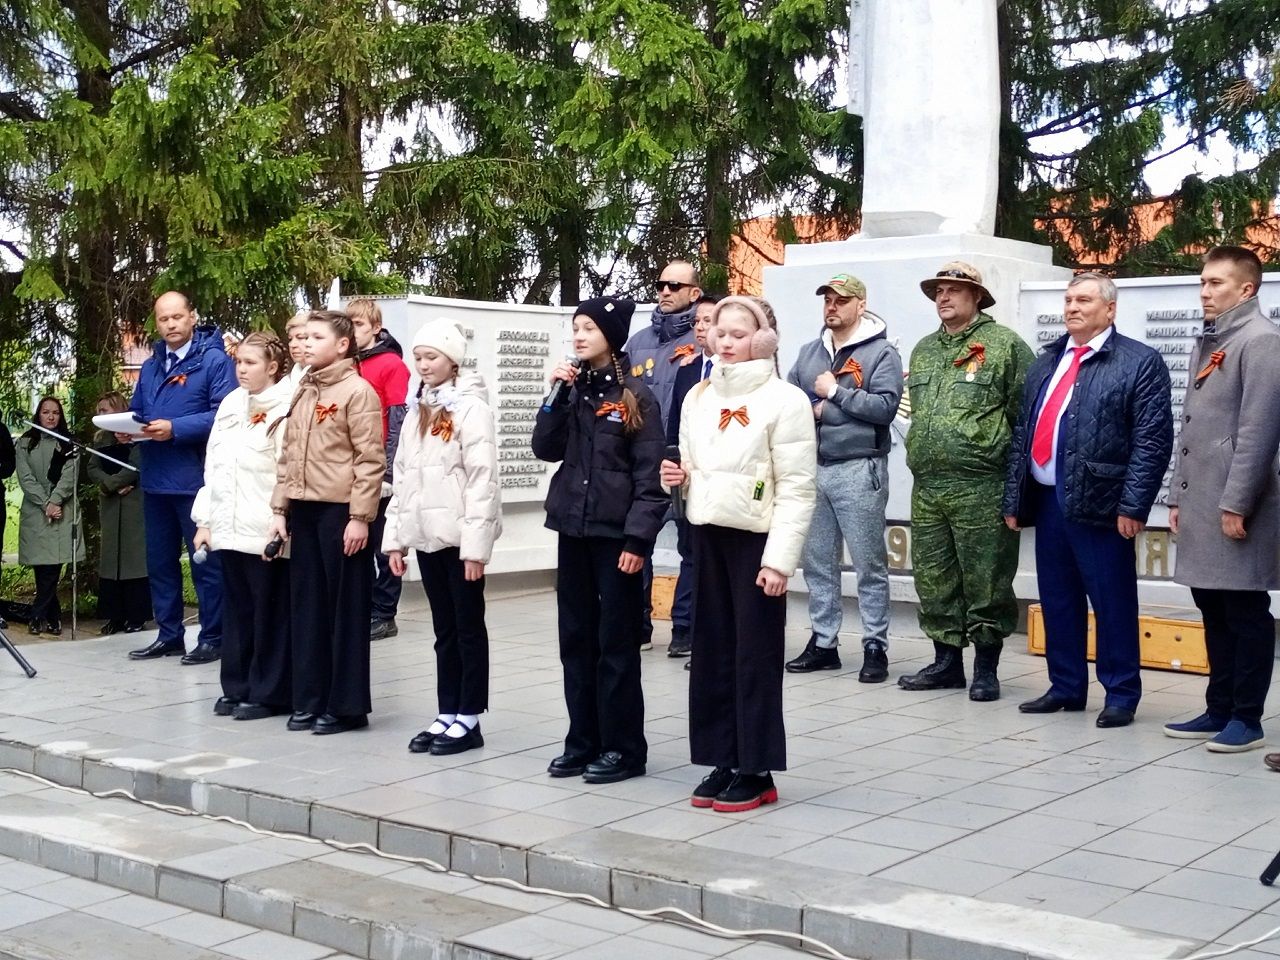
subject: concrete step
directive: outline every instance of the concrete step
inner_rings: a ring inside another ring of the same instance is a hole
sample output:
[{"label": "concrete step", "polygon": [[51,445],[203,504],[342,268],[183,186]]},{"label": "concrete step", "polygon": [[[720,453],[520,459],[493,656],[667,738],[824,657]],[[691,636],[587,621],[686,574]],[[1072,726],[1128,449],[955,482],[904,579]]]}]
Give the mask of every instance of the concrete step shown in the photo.
[{"label": "concrete step", "polygon": [[[212,917],[327,948],[350,956],[372,960],[552,960],[559,958],[673,956],[792,957],[799,951],[760,942],[744,946],[744,941],[722,939],[662,921],[639,918],[555,896],[528,893],[454,873],[442,873],[362,854],[336,852],[321,843],[262,837],[240,827],[153,810],[124,800],[102,800],[48,788],[40,789],[24,779],[0,773],[0,855]],[[63,937],[67,921],[48,916],[8,931],[0,942],[0,955],[32,960],[83,960],[115,957],[115,943],[125,944],[122,958],[171,956],[155,944],[89,936]],[[171,954],[184,960],[211,960],[211,955],[184,950]],[[111,952],[91,953],[93,943],[112,943]],[[283,949],[269,960],[286,960],[291,954]]]},{"label": "concrete step", "polygon": [[524,835],[489,824],[447,827],[394,812],[378,815],[348,802],[311,797],[296,781],[289,796],[269,782],[270,765],[245,767],[245,761],[215,753],[191,754],[172,747],[164,758],[127,749],[104,749],[64,739],[40,743],[0,735],[0,766],[32,772],[59,783],[94,791],[127,790],[135,796],[205,813],[230,815],[259,827],[348,842],[372,843],[389,853],[426,858],[469,877],[499,877],[576,894],[589,894],[614,907],[649,909],[672,906],[731,930],[771,929],[811,936],[847,955],[872,960],[954,960],[957,956],[997,960],[1151,960],[1188,955],[1199,942],[1109,923],[940,892],[878,878],[865,878],[842,871],[594,827],[548,839]]},{"label": "concrete step", "polygon": [[0,960],[266,960],[354,960],[350,956],[328,947],[150,900],[111,887],[0,857]]}]

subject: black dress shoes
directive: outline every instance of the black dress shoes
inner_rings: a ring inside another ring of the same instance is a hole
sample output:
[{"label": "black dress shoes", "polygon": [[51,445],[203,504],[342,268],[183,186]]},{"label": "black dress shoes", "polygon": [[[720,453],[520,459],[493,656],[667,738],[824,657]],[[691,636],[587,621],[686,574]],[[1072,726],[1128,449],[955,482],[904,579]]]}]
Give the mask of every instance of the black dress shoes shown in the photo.
[{"label": "black dress shoes", "polygon": [[185,647],[181,641],[162,641],[158,639],[146,647],[128,652],[128,658],[132,660],[143,660],[171,656],[184,655]]},{"label": "black dress shoes", "polygon": [[644,775],[646,771],[645,764],[626,759],[619,752],[609,751],[585,766],[582,774],[583,780],[588,783],[613,783]]},{"label": "black dress shoes", "polygon": [[110,636],[121,632],[125,629],[123,623],[116,621],[109,621],[103,624],[98,636]]},{"label": "black dress shoes", "polygon": [[199,643],[192,651],[183,656],[180,662],[184,665],[193,665],[204,664],[218,661],[221,656],[220,647],[204,643]]},{"label": "black dress shoes", "polygon": [[1099,714],[1096,720],[1096,726],[1100,728],[1110,728],[1123,727],[1131,724],[1134,719],[1134,712],[1123,708],[1106,706]]},{"label": "black dress shoes", "polygon": [[436,756],[451,755],[485,746],[478,722],[475,727],[471,728],[462,737],[452,737],[447,734],[442,734],[434,738],[429,748],[429,753]]},{"label": "black dress shoes", "polygon": [[317,715],[310,712],[300,711],[296,711],[291,714],[286,726],[289,731],[304,731],[312,729],[317,719]]},{"label": "black dress shoes", "polygon": [[368,726],[367,715],[338,716],[330,714],[324,714],[315,720],[312,730],[313,735],[327,735],[341,733],[363,728]]},{"label": "black dress shoes", "polygon": [[589,757],[582,756],[566,753],[551,760],[547,771],[550,776],[556,778],[562,778],[582,775],[590,761]]},{"label": "black dress shoes", "polygon": [[283,709],[265,704],[247,702],[241,702],[235,708],[232,714],[235,720],[245,721],[263,719],[278,715],[287,712]]},{"label": "black dress shoes", "polygon": [[233,715],[235,711],[240,705],[239,701],[223,696],[215,702],[213,710],[215,715],[224,717]]},{"label": "black dress shoes", "polygon": [[1086,704],[1084,700],[1070,700],[1048,692],[1038,698],[1021,703],[1018,708],[1020,712],[1034,714],[1045,714],[1059,711],[1074,712],[1084,711]]},{"label": "black dress shoes", "polygon": [[429,752],[431,744],[438,735],[432,733],[427,730],[423,730],[411,739],[408,749],[413,753],[424,753]]},{"label": "black dress shoes", "polygon": [[49,621],[44,626],[44,631],[49,634],[55,636],[60,636],[62,633],[62,626],[60,621]]},{"label": "black dress shoes", "polygon": [[127,634],[140,632],[145,629],[145,622],[141,623],[127,623],[124,625],[123,632]]}]

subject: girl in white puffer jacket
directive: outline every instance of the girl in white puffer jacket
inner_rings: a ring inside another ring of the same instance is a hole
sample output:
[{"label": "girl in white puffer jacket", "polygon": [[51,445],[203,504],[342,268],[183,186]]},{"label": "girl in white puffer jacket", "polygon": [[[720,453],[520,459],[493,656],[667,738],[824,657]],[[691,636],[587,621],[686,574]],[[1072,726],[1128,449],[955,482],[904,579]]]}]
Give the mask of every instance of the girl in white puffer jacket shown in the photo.
[{"label": "girl in white puffer jacket", "polygon": [[662,483],[683,488],[693,547],[695,588],[690,687],[690,746],[692,763],[715,768],[692,793],[691,805],[736,813],[778,800],[770,771],[786,769],[782,695],[787,584],[801,556],[816,498],[816,443],[814,423],[807,394],[777,376],[775,356],[778,340],[773,310],[762,298],[733,296],[719,301],[708,338],[722,362],[684,398],[680,427],[680,464],[669,460],[662,463]]},{"label": "girl in white puffer jacket", "polygon": [[223,635],[220,669],[223,695],[214,706],[215,713],[241,720],[259,719],[286,712],[292,702],[288,562],[263,560],[273,514],[270,503],[285,431],[271,428],[287,414],[293,388],[283,377],[288,360],[284,346],[273,332],[255,332],[246,337],[235,349],[236,376],[240,386],[223,399],[215,415],[206,450],[203,487],[197,492],[191,514],[197,528],[192,545],[218,551],[224,588]]},{"label": "girl in white puffer jacket", "polygon": [[502,527],[494,419],[483,378],[458,372],[466,351],[466,334],[449,319],[427,322],[412,342],[413,365],[422,379],[416,405],[412,405],[402,426],[393,471],[393,493],[387,509],[382,547],[396,576],[405,574],[405,553],[414,548],[436,635],[438,714],[432,724],[409,742],[410,752],[448,755],[483,746],[478,715],[487,709],[489,660],[484,598],[484,571]]}]

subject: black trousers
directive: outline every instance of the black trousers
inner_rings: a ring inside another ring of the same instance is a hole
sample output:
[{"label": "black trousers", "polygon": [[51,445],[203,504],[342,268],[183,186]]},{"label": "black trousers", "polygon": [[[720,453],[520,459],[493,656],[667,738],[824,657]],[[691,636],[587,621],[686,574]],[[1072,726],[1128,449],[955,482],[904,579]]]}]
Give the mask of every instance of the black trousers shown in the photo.
[{"label": "black trousers", "polygon": [[756,583],[767,535],[709,525],[693,525],[692,540],[696,578],[689,701],[690,748],[692,764],[736,769],[750,774],[786,769],[786,749],[782,702],[782,688],[785,642],[786,596],[768,597]]},{"label": "black trousers", "polygon": [[297,711],[346,717],[364,715],[371,711],[369,628],[373,571],[370,545],[349,558],[343,555],[343,534],[349,518],[349,504],[293,500],[291,504],[290,523],[291,544],[290,583],[293,667],[293,708]]},{"label": "black trousers", "polygon": [[402,579],[391,572],[388,557],[381,551],[386,519],[386,511],[390,501],[390,496],[380,500],[376,518],[369,526],[369,536],[374,564],[371,621],[390,620],[395,618],[402,591]]},{"label": "black trousers", "polygon": [[263,561],[260,556],[225,549],[221,554],[224,596],[222,657],[220,663],[220,676],[223,694],[232,700],[285,708],[291,707],[291,669],[289,560]]},{"label": "black trousers", "polygon": [[61,607],[57,591],[63,568],[61,564],[50,565],[34,565],[35,593],[31,611],[31,622],[42,621],[49,623],[61,623]]},{"label": "black trousers", "polygon": [[558,548],[557,596],[560,651],[569,721],[565,752],[590,759],[614,750],[628,760],[643,763],[647,761],[647,744],[644,734],[644,707],[639,646],[643,612],[643,583],[641,574],[622,574],[617,565],[625,542],[619,538],[593,537],[581,538],[560,534]]},{"label": "black trousers", "polygon": [[140,626],[152,619],[151,593],[148,577],[120,580],[100,578],[98,584],[98,600],[97,613],[99,618],[109,622]]},{"label": "black trousers", "polygon": [[1237,719],[1253,725],[1260,723],[1272,675],[1275,653],[1274,619],[1271,614],[1269,594],[1264,591],[1217,590],[1192,587],[1191,591],[1195,603],[1202,613],[1210,671],[1206,694],[1207,713],[1217,717]]},{"label": "black trousers", "polygon": [[437,670],[437,694],[440,713],[478,715],[487,709],[489,671],[488,635],[485,620],[484,579],[468,582],[464,576],[464,565],[457,547],[428,553],[417,550],[417,560],[433,621]]}]

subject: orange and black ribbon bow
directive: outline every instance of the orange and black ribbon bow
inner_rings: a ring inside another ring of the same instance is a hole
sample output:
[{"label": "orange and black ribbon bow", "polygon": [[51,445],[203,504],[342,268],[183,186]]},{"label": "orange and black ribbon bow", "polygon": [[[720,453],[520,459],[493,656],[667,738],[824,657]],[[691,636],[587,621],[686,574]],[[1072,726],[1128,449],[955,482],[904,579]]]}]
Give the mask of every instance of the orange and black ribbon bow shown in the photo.
[{"label": "orange and black ribbon bow", "polygon": [[737,420],[741,425],[745,426],[749,424],[749,420],[747,408],[743,406],[735,410],[731,410],[727,408],[722,408],[720,416],[719,425],[720,430],[724,431],[732,420]]},{"label": "orange and black ribbon bow", "polygon": [[267,416],[266,412],[260,410],[251,414],[248,422],[252,425],[256,425],[262,423],[266,420]]},{"label": "orange and black ribbon bow", "polygon": [[1198,383],[1206,378],[1222,365],[1225,359],[1225,351],[1219,350],[1213,352],[1210,357],[1209,361],[1197,374],[1195,378],[1196,383]]},{"label": "orange and black ribbon bow", "polygon": [[691,343],[682,345],[676,348],[669,359],[669,362],[675,362],[687,357],[692,357],[695,351],[695,345]]},{"label": "orange and black ribbon bow", "polygon": [[451,417],[445,415],[440,417],[432,427],[430,431],[431,435],[440,437],[442,441],[447,443],[451,440],[453,432],[453,423]]},{"label": "orange and black ribbon bow", "polygon": [[979,366],[985,363],[985,348],[983,344],[979,343],[974,343],[970,345],[967,353],[953,361],[954,366],[961,367],[972,361]]},{"label": "orange and black ribbon bow", "polygon": [[621,402],[606,401],[596,410],[596,416],[601,417],[606,416],[612,413],[618,413],[622,421],[626,424],[628,417],[628,413],[625,404]]},{"label": "orange and black ribbon bow", "polygon": [[329,417],[336,417],[338,410],[338,405],[334,403],[327,406],[317,403],[316,408],[316,420],[317,424],[322,423]]},{"label": "orange and black ribbon bow", "polygon": [[861,364],[850,356],[837,372],[837,376],[852,374],[856,386],[860,388],[863,386],[864,380]]},{"label": "orange and black ribbon bow", "polygon": [[183,373],[176,374],[168,378],[165,382],[168,383],[175,383],[180,386],[184,386],[188,379],[187,374]]}]

